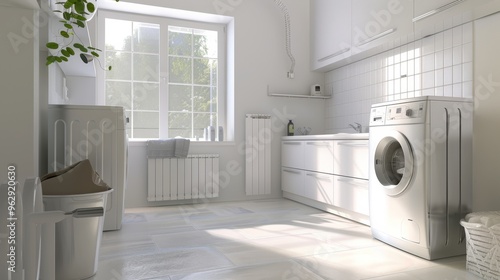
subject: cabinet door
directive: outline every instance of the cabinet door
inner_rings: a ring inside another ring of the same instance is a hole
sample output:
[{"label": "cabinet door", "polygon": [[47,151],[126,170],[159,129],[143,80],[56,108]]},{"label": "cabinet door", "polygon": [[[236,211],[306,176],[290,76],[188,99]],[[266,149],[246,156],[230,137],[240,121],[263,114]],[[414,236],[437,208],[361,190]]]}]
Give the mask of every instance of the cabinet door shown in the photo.
[{"label": "cabinet door", "polygon": [[282,170],[281,182],[282,186],[282,190],[290,193],[302,196],[304,196],[304,171],[295,169],[287,168],[283,167]]},{"label": "cabinet door", "polygon": [[312,0],[310,5],[311,31],[311,39],[312,45],[311,49],[312,69],[317,70],[350,56],[351,32],[350,33],[351,15],[351,0]]},{"label": "cabinet door", "polygon": [[333,144],[334,148],[333,153],[334,157],[333,164],[334,174],[344,176],[346,176],[364,179],[368,179],[369,175],[369,145],[368,140],[335,140]]},{"label": "cabinet door", "polygon": [[418,39],[459,25],[494,13],[500,11],[500,1],[496,0],[435,0],[433,1],[415,1],[414,8],[413,19],[416,39]]},{"label": "cabinet door", "polygon": [[366,215],[369,215],[369,184],[367,180],[358,179],[340,176],[334,176],[333,205],[351,211]]},{"label": "cabinet door", "polygon": [[374,53],[382,51],[393,47],[394,40],[407,35],[413,32],[413,24],[411,20],[413,13],[413,0],[352,0],[352,55],[370,50]]},{"label": "cabinet door", "polygon": [[325,174],[313,172],[306,172],[304,180],[304,196],[311,199],[328,204],[333,204],[334,194],[333,188],[334,184],[334,176],[332,175]]},{"label": "cabinet door", "polygon": [[281,156],[282,166],[296,168],[303,168],[304,166],[303,162],[304,156],[304,142],[300,141],[282,141],[282,145]]},{"label": "cabinet door", "polygon": [[325,140],[327,141],[306,141],[304,149],[304,165],[307,170],[326,173],[333,174],[333,141]]}]

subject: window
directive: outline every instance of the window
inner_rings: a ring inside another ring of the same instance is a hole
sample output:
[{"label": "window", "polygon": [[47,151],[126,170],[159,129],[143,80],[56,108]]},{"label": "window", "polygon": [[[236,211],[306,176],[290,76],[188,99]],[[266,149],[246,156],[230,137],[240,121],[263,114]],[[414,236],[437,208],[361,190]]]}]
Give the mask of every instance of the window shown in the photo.
[{"label": "window", "polygon": [[105,11],[99,17],[104,26],[104,43],[100,46],[104,51],[107,65],[112,65],[112,71],[102,71],[102,82],[99,82],[99,95],[106,105],[123,106],[129,119],[127,130],[129,137],[135,139],[164,139],[178,136],[195,140],[203,138],[205,128],[212,126],[216,128],[225,124],[225,39],[224,24],[213,24],[157,17],[150,17]]}]

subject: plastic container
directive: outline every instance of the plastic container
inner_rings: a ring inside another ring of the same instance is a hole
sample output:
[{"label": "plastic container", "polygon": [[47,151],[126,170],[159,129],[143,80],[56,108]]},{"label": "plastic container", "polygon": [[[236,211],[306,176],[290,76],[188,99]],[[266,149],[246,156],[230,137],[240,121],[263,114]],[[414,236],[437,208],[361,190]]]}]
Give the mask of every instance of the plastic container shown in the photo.
[{"label": "plastic container", "polygon": [[113,190],[100,180],[99,176],[92,168],[88,159],[60,171],[46,175],[42,179],[43,203],[46,211],[57,210],[65,211],[69,217],[56,224],[55,233],[55,247],[56,279],[73,280],[86,279],[96,274],[98,267],[98,258],[104,222],[104,209],[106,209],[107,195]]},{"label": "plastic container", "polygon": [[470,272],[486,280],[496,280],[500,279],[500,211],[491,211],[487,212],[478,212],[469,214],[459,222],[464,227],[466,235],[466,269]]}]

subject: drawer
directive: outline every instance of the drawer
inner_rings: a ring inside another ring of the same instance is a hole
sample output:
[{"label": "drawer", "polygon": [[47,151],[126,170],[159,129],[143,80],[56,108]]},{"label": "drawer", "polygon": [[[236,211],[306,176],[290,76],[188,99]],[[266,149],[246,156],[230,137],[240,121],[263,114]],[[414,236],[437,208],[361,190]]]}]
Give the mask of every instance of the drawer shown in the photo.
[{"label": "drawer", "polygon": [[368,140],[335,140],[333,144],[333,156],[334,154],[333,166],[334,174],[337,175],[346,176],[364,179],[369,179],[369,144]]},{"label": "drawer", "polygon": [[304,148],[304,161],[305,169],[312,171],[321,172],[326,173],[333,174],[333,156],[334,154],[333,141],[327,141],[306,141]]},{"label": "drawer", "polygon": [[365,215],[369,215],[369,185],[368,180],[359,179],[340,176],[334,176],[333,201],[333,205],[342,208]]},{"label": "drawer", "polygon": [[295,168],[304,168],[304,142],[300,141],[282,141],[281,157],[282,165],[283,166]]},{"label": "drawer", "polygon": [[334,180],[334,176],[332,175],[313,172],[305,172],[304,183],[304,196],[313,200],[329,204],[333,204],[334,195],[333,190]]},{"label": "drawer", "polygon": [[281,178],[281,182],[282,190],[291,193],[302,196],[304,196],[304,171],[290,168],[287,168],[283,167],[282,169]]}]

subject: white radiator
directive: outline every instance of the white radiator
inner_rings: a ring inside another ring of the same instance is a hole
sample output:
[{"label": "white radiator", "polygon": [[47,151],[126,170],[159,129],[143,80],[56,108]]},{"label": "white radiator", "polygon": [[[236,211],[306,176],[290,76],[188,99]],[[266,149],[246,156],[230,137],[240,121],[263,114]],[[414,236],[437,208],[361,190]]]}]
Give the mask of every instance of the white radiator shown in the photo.
[{"label": "white radiator", "polygon": [[206,198],[219,197],[219,155],[199,154],[201,155],[190,155],[186,158],[148,158],[148,201],[158,201]]},{"label": "white radiator", "polygon": [[256,195],[271,194],[271,144],[272,136],[270,115],[254,114],[246,114],[246,170],[245,183],[246,195]]}]

